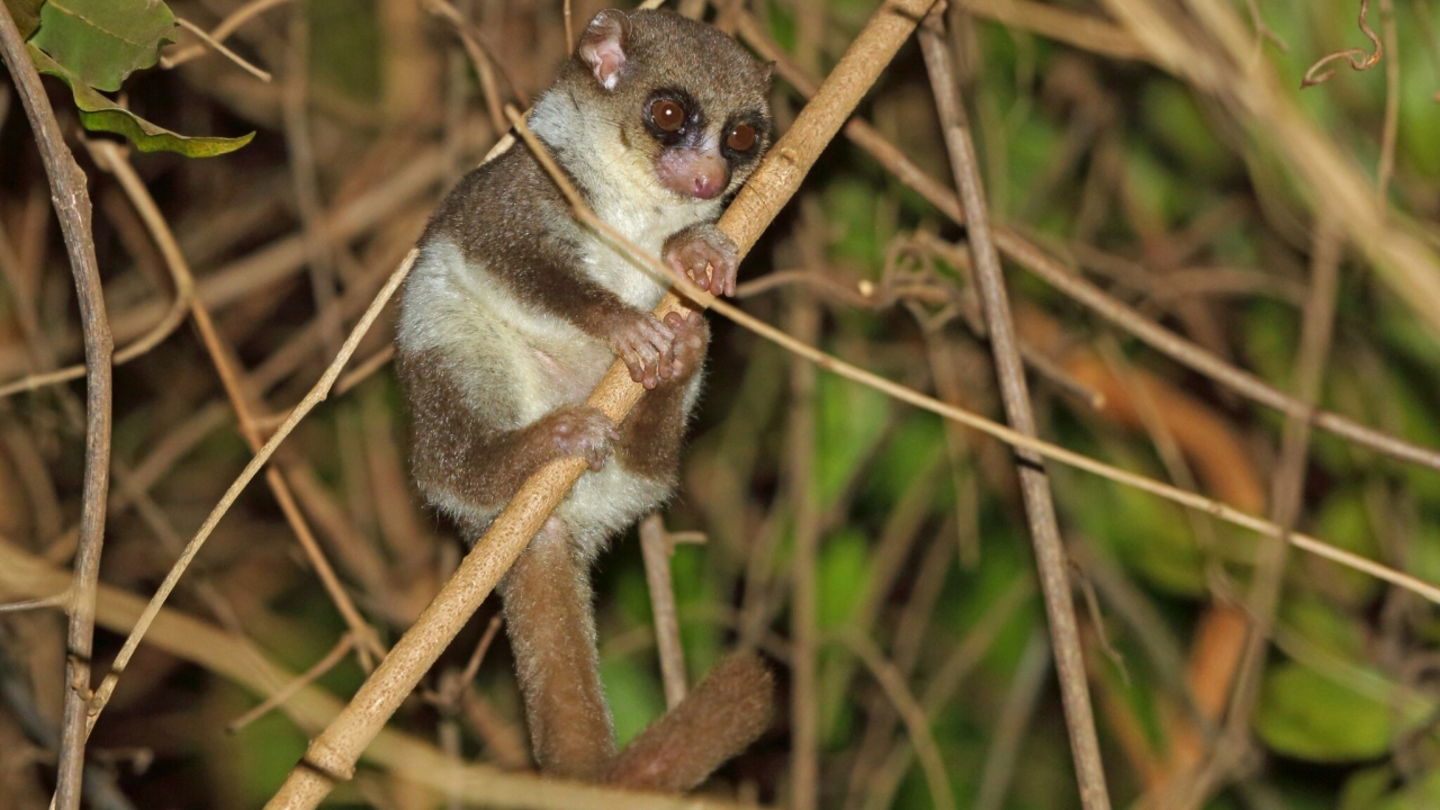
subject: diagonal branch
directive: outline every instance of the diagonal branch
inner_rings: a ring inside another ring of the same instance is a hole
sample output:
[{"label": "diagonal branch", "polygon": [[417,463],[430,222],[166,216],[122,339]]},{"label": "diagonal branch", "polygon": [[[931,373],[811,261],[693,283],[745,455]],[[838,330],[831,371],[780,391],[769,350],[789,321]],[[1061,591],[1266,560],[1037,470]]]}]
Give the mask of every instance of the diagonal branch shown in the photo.
[{"label": "diagonal branch", "polygon": [[[932,12],[918,34],[931,81],[968,227],[969,242],[1006,414],[1015,431],[1033,438],[1037,433],[1000,264],[988,222],[988,213],[959,85],[940,17]],[[1040,456],[1030,450],[1017,450],[1018,473],[1049,623],[1049,627],[1082,804],[1088,810],[1108,810],[1110,802],[1106,787],[1068,574],[1068,561],[1058,527],[1048,479]]]}]

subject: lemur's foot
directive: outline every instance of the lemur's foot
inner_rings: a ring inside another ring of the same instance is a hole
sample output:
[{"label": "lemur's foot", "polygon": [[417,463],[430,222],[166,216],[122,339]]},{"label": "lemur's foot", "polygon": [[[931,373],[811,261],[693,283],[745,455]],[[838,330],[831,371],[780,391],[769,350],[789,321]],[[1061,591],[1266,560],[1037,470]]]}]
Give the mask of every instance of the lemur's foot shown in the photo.
[{"label": "lemur's foot", "polygon": [[672,376],[674,331],[652,315],[646,313],[636,317],[614,333],[611,339],[611,346],[625,363],[632,379],[651,390]]},{"label": "lemur's foot", "polygon": [[739,254],[736,244],[713,224],[708,223],[688,228],[672,236],[665,245],[663,255],[665,262],[674,272],[687,278],[698,287],[715,295],[734,295]]},{"label": "lemur's foot", "polygon": [[556,458],[576,456],[583,458],[592,471],[600,471],[619,435],[617,426],[598,409],[585,405],[565,405],[543,416],[542,423],[553,445]]},{"label": "lemur's foot", "polygon": [[693,311],[667,313],[663,322],[675,332],[670,382],[680,382],[690,379],[703,365],[709,338],[709,330],[705,319],[701,313]]}]

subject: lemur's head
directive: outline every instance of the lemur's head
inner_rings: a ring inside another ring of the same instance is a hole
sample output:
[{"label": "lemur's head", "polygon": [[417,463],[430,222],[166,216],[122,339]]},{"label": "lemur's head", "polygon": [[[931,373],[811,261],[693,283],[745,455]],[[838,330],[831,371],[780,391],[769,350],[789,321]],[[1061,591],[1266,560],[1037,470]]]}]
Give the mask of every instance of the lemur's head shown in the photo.
[{"label": "lemur's head", "polygon": [[570,93],[578,126],[588,137],[556,145],[572,150],[586,142],[598,154],[565,156],[599,162],[625,172],[634,183],[646,175],[658,194],[673,194],[686,201],[711,201],[737,189],[751,173],[771,141],[771,125],[767,97],[773,67],[754,58],[735,41],[711,26],[665,11],[624,12],[610,8],[597,14],[582,34],[577,49],[563,70],[555,88]]}]

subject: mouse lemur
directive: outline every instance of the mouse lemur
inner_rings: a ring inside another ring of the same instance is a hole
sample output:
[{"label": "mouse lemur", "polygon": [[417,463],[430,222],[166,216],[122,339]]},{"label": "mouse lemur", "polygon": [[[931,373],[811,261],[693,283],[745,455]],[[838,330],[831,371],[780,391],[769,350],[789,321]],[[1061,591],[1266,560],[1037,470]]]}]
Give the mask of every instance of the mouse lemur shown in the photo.
[{"label": "mouse lemur", "polygon": [[[685,426],[700,386],[709,329],[698,311],[659,320],[650,313],[668,287],[574,220],[560,191],[525,145],[519,144],[464,177],[439,207],[419,243],[420,252],[404,293],[397,338],[397,366],[413,411],[413,473],[428,503],[453,518],[472,545],[523,481],[540,466],[558,457],[582,456],[590,467],[499,585],[536,759],[542,770],[572,777],[685,790],[751,741],[769,720],[771,677],[759,659],[746,655],[726,661],[682,703],[618,757],[597,670],[589,567],[607,540],[672,495]],[[734,294],[737,247],[714,226],[726,200],[752,172],[772,139],[767,97],[771,70],[718,30],[669,12],[606,10],[594,17],[554,83],[537,101],[527,123],[600,218],[712,294]],[[618,356],[635,381],[650,389],[621,425],[584,404],[587,395]]]}]

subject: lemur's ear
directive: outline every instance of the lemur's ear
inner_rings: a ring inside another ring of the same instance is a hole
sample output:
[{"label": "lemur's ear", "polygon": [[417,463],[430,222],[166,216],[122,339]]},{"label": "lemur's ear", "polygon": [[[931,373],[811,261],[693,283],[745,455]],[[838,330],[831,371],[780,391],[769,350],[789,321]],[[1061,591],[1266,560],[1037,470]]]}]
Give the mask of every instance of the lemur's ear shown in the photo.
[{"label": "lemur's ear", "polygon": [[625,47],[629,32],[629,21],[624,12],[616,9],[607,9],[599,12],[591,21],[581,36],[577,54],[590,68],[597,81],[607,90],[614,90],[627,61]]}]

